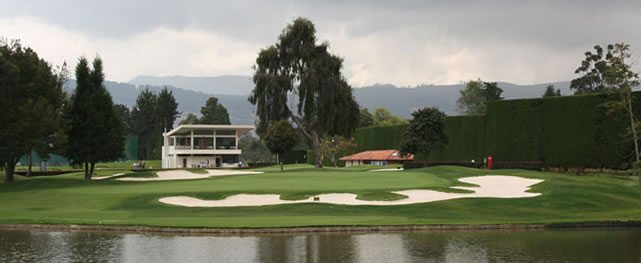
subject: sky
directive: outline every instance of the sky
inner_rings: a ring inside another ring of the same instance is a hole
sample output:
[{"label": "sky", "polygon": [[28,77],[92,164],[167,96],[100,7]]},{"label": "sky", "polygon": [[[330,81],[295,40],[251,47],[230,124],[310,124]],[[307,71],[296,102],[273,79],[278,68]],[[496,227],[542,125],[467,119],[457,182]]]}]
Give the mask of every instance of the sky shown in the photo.
[{"label": "sky", "polygon": [[603,1],[599,0],[531,1],[486,0],[430,1],[335,0],[329,1],[208,1],[126,0],[94,1],[83,0],[33,1],[0,0],[0,37],[20,40],[23,45],[31,47],[44,59],[55,65],[66,62],[73,67],[80,56],[94,57],[98,55],[104,60],[106,79],[126,82],[139,75],[168,76],[178,75],[191,76],[250,75],[259,50],[275,43],[280,32],[297,17],[309,18],[315,25],[318,39],[330,43],[330,52],[344,58],[343,74],[350,84],[356,87],[380,83],[389,83],[401,86],[412,86],[422,84],[453,84],[479,78],[488,81],[504,81],[519,84],[534,84],[572,79],[585,51],[591,50],[594,45],[621,42],[630,43],[633,54],[632,61],[638,71],[641,51],[641,0]]}]

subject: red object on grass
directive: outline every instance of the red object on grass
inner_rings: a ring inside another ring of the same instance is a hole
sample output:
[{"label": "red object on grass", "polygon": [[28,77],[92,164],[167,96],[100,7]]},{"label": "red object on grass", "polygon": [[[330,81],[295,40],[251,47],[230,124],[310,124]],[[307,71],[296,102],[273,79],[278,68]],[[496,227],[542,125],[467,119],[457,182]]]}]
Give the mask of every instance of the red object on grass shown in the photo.
[{"label": "red object on grass", "polygon": [[493,163],[493,158],[490,154],[487,158],[487,167],[490,171],[492,169]]}]

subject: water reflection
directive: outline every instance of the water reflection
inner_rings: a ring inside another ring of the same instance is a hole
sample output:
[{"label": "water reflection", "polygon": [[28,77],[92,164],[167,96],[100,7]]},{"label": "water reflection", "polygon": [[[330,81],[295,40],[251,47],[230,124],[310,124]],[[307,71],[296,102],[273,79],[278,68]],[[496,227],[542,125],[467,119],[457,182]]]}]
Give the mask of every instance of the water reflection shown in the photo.
[{"label": "water reflection", "polygon": [[534,262],[640,262],[641,231],[637,229],[616,229],[612,230],[505,231],[472,231],[350,234],[316,234],[237,236],[194,236],[84,232],[10,231],[0,231],[0,262]]}]

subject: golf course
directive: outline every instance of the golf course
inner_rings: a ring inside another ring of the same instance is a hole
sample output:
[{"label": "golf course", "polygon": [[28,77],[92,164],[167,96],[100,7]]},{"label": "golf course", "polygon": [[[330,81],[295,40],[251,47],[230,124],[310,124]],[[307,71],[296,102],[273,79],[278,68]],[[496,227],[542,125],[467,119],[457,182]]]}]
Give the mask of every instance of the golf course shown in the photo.
[{"label": "golf course", "polygon": [[[185,180],[145,181],[122,181],[123,178],[155,178],[157,171],[133,172],[127,170],[127,163],[97,167],[96,178],[116,174],[122,175],[99,180],[85,181],[81,171],[56,176],[18,177],[13,184],[0,184],[0,198],[5,202],[0,208],[0,224],[59,224],[126,225],[172,227],[243,228],[256,228],[322,226],[426,225],[437,224],[541,224],[608,221],[630,221],[641,220],[641,205],[637,177],[588,175],[577,176],[568,174],[511,169],[491,170],[451,166],[444,166],[398,171],[369,171],[382,167],[367,166],[316,169],[309,165],[287,165],[281,173],[279,166],[248,170],[256,173]],[[402,200],[405,196],[392,192],[413,189],[422,189],[450,193],[471,193],[464,187],[474,187],[473,184],[461,182],[461,178],[487,175],[499,175],[541,180],[526,191],[541,194],[525,198],[466,198],[393,206],[345,205],[318,203],[308,203],[237,207],[187,207],[162,203],[158,199],[174,196],[184,196],[209,200],[220,200],[234,195],[245,194],[263,195],[276,194],[283,200],[299,200],[330,193],[353,193],[358,200],[385,201]],[[191,173],[208,173],[204,170],[192,170]]]}]

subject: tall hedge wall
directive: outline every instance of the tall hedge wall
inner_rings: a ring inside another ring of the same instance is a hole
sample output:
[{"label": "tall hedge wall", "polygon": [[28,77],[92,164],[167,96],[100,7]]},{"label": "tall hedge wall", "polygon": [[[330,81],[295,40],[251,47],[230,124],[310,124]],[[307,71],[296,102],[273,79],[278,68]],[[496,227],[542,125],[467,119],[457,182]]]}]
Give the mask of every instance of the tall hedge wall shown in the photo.
[{"label": "tall hedge wall", "polygon": [[354,135],[357,146],[357,152],[368,150],[399,149],[402,135],[407,128],[407,125],[399,125],[397,126],[390,126],[372,127],[360,128],[356,130]]},{"label": "tall hedge wall", "polygon": [[[496,161],[535,161],[542,162],[547,166],[610,168],[624,168],[629,165],[633,153],[631,140],[625,140],[624,135],[629,125],[629,121],[626,112],[607,113],[602,104],[610,99],[605,94],[595,95],[571,96],[547,98],[508,100],[488,103],[487,115],[473,116],[449,116],[446,121],[446,132],[450,138],[445,150],[430,154],[429,158],[420,154],[416,156],[415,160],[444,161],[459,161],[480,160],[489,154],[493,155]],[[357,129],[355,135],[358,146],[358,151],[382,149],[398,149],[402,135],[407,125],[384,127],[372,127]],[[641,116],[641,92],[634,92],[635,114]]]},{"label": "tall hedge wall", "polygon": [[431,153],[428,159],[424,154],[419,154],[414,158],[419,161],[443,161],[482,160],[485,155],[486,119],[486,115],[471,115],[467,116],[447,116],[445,130],[448,137],[448,143],[444,150]]}]

